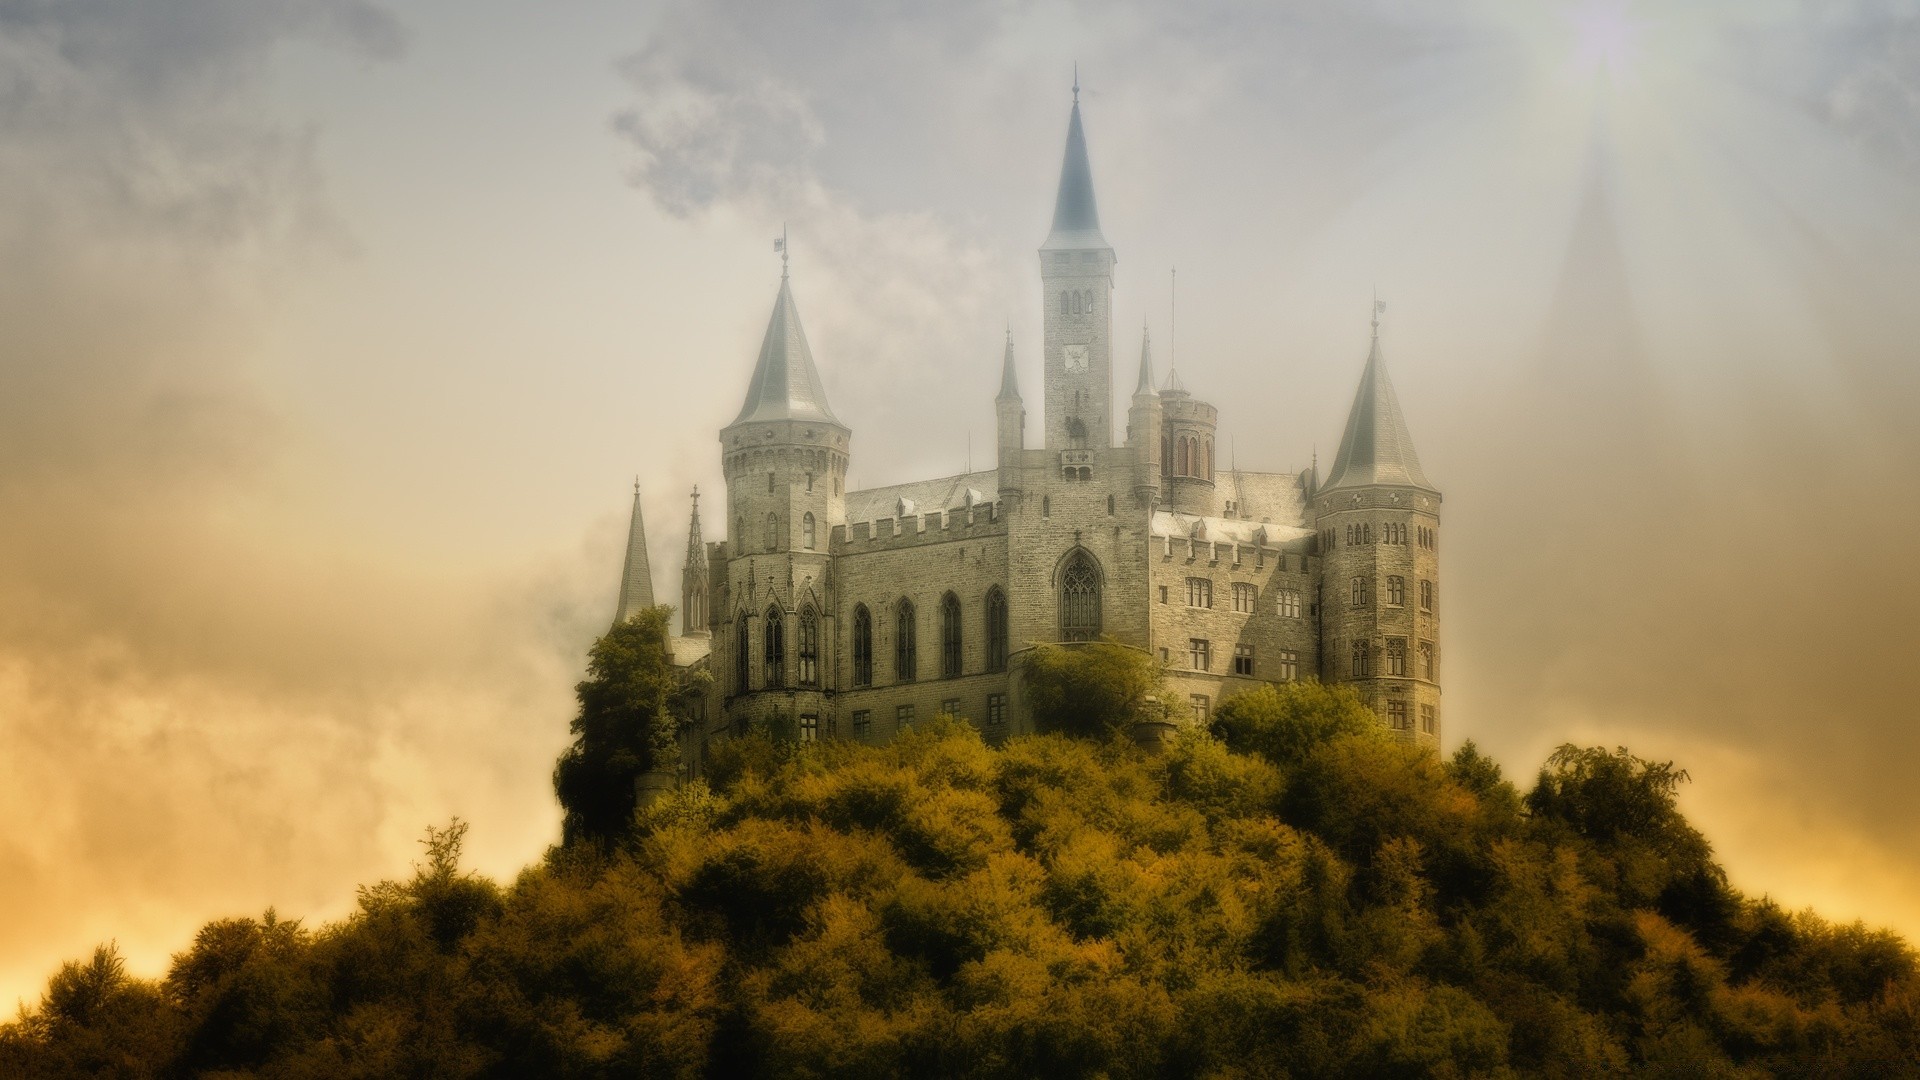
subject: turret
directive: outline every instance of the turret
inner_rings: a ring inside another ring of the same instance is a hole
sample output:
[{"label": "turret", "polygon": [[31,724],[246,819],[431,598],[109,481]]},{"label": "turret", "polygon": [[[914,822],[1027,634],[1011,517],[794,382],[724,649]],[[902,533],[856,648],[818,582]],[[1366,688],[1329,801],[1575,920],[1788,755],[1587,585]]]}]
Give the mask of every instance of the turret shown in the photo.
[{"label": "turret", "polygon": [[1371,346],[1336,459],[1311,498],[1322,560],[1322,678],[1351,685],[1397,736],[1437,745],[1440,734],[1439,638],[1437,548],[1441,496],[1422,470],[1381,354],[1377,308]]},{"label": "turret", "polygon": [[1134,452],[1134,492],[1137,506],[1151,509],[1159,497],[1162,475],[1161,452],[1163,422],[1160,398],[1154,386],[1150,334],[1143,326],[1139,375],[1128,413],[1127,444]]},{"label": "turret", "polygon": [[699,510],[699,491],[696,485],[692,492],[692,511],[682,579],[682,602],[681,607],[682,635],[705,636],[709,634],[709,616],[708,605],[710,580],[707,554],[702,538]]},{"label": "turret", "polygon": [[1175,370],[1170,369],[1168,380],[1159,395],[1162,417],[1161,461],[1164,484],[1163,501],[1168,508],[1182,513],[1205,516],[1216,515],[1217,502],[1214,479],[1217,408],[1194,398],[1185,388]]},{"label": "turret", "polygon": [[1114,253],[1101,232],[1080,112],[1077,77],[1052,228],[1039,253],[1044,291],[1044,387],[1045,447],[1076,454],[1111,447],[1112,380],[1111,375],[1111,296]]}]

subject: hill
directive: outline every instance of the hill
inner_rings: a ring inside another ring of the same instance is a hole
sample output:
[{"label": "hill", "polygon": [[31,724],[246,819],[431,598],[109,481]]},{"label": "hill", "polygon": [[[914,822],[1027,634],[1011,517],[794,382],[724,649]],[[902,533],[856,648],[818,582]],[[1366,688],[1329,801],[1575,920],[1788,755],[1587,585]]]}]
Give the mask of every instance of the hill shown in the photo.
[{"label": "hill", "polygon": [[1562,748],[1524,795],[1469,744],[1446,760],[1387,737],[1349,695],[1311,684],[1263,690],[1223,705],[1213,732],[1187,732],[1161,754],[1097,735],[1030,735],[990,748],[967,723],[939,720],[882,747],[740,739],[719,752],[711,775],[643,809],[617,843],[558,846],[508,885],[459,870],[460,825],[428,831],[426,858],[410,879],[364,887],[352,917],[317,928],[267,915],[209,922],[157,983],[128,977],[110,946],[58,972],[38,1006],[0,1030],[0,1076],[322,1077],[885,1076],[1461,1077],[1492,1076],[1920,1076],[1920,982],[1914,953],[1890,933],[1834,924],[1736,893],[1673,801],[1684,772],[1617,750]]}]

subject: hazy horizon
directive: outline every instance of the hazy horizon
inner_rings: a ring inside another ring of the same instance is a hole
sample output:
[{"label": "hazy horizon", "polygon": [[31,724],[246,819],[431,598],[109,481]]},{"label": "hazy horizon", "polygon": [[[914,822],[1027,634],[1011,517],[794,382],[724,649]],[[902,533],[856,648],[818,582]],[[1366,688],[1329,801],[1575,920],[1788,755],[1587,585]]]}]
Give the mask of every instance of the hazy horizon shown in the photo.
[{"label": "hazy horizon", "polygon": [[[424,826],[464,817],[476,866],[509,876],[559,837],[550,783],[587,645],[611,618],[633,477],[642,484],[657,595],[676,601],[691,487],[721,492],[717,432],[736,412],[781,273],[769,241],[788,229],[796,301],[835,412],[853,429],[851,483],[869,487],[990,466],[1001,346],[1010,325],[1025,385],[1038,386],[1039,271],[1076,62],[1103,229],[1116,250],[1116,369],[1130,377],[1136,324],[1221,418],[1222,443],[1244,469],[1297,469],[1332,456],[1365,354],[1372,296],[1389,302],[1381,340],[1423,464],[1444,495],[1446,750],[1473,738],[1523,786],[1558,743],[1621,745],[1692,770],[1681,800],[1742,890],[1920,936],[1920,707],[1898,687],[1917,645],[1920,424],[1920,2],[1492,3],[957,5],[879,18],[852,4],[515,5],[493,0],[0,4],[0,586],[0,1003],[33,998],[56,965],[111,937],[150,975],[209,918],[264,910],[313,919],[344,914],[357,884],[406,872]],[[1178,266],[1178,327],[1169,324],[1169,269]]]}]

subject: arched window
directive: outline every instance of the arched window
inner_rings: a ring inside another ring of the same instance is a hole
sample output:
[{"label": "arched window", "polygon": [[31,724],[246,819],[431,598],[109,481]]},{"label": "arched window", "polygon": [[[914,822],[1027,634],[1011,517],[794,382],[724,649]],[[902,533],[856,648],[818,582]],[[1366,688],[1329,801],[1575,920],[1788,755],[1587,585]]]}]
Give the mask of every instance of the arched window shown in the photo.
[{"label": "arched window", "polygon": [[804,515],[802,525],[804,550],[814,550],[816,545],[816,529],[814,516],[809,512]]},{"label": "arched window", "polygon": [[799,621],[797,646],[798,664],[798,683],[803,686],[817,686],[819,681],[819,622],[815,609],[810,605],[802,609]]},{"label": "arched window", "polygon": [[915,607],[909,599],[903,598],[898,603],[896,609],[896,636],[895,681],[900,682],[910,682],[916,679],[917,654],[916,639],[916,616]]},{"label": "arched window", "polygon": [[1356,576],[1351,579],[1351,604],[1356,607],[1362,606],[1367,603],[1367,587],[1366,578],[1362,576]]},{"label": "arched window", "polygon": [[738,546],[735,552],[737,554],[744,553],[744,547],[746,539],[746,531],[744,515],[736,515],[733,539]]},{"label": "arched window", "polygon": [[1197,475],[1208,480],[1213,480],[1213,448],[1211,438],[1202,442],[1200,448],[1200,467],[1197,471]]},{"label": "arched window", "polygon": [[736,616],[735,667],[735,693],[746,693],[750,688],[749,682],[750,666],[750,638],[747,614],[743,611]]},{"label": "arched window", "polygon": [[1112,493],[1107,496],[1107,512],[1109,516],[1113,516],[1116,511],[1115,497]]},{"label": "arched window", "polygon": [[1163,434],[1161,450],[1162,454],[1161,463],[1163,475],[1170,475],[1173,465],[1172,436]]},{"label": "arched window", "polygon": [[1042,509],[1043,517],[1050,516],[1050,496],[1043,496]]},{"label": "arched window", "polygon": [[948,592],[943,598],[941,604],[941,658],[942,676],[946,678],[958,677],[962,672],[962,623],[960,602],[955,594]]},{"label": "arched window", "polygon": [[1352,661],[1351,668],[1353,677],[1368,677],[1370,665],[1369,645],[1367,641],[1357,639],[1352,645]]},{"label": "arched window", "polygon": [[1083,549],[1074,552],[1066,562],[1061,574],[1059,604],[1061,639],[1067,641],[1091,641],[1098,637],[1101,627],[1100,572],[1091,555]]},{"label": "arched window", "polygon": [[1071,295],[1072,314],[1078,315],[1082,313],[1082,296],[1080,292],[1074,291]]},{"label": "arched window", "polygon": [[869,686],[873,684],[873,640],[872,619],[869,609],[863,604],[856,606],[853,616],[851,645],[853,666],[853,685],[862,687]]},{"label": "arched window", "polygon": [[778,550],[778,515],[770,512],[767,517],[766,528],[766,550],[770,552]]},{"label": "arched window", "polygon": [[784,687],[784,622],[780,609],[776,606],[767,610],[763,632],[764,645],[763,662],[763,685],[768,688]]},{"label": "arched window", "polygon": [[987,593],[985,607],[987,634],[987,670],[993,672],[1005,671],[1008,661],[1008,641],[1009,637],[1008,610],[1005,594],[996,586]]},{"label": "arched window", "polygon": [[1060,294],[1059,301],[1059,314],[1064,315],[1069,314],[1069,295],[1067,291],[1063,290]]}]

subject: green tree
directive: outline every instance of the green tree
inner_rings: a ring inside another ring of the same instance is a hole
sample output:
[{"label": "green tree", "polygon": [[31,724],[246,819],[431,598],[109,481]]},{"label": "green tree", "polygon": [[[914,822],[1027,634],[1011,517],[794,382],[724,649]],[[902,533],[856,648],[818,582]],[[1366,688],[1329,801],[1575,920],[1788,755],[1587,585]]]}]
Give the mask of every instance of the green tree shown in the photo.
[{"label": "green tree", "polygon": [[672,665],[668,644],[669,607],[657,606],[641,610],[596,641],[589,654],[588,678],[575,686],[580,711],[569,727],[575,738],[555,767],[553,783],[563,810],[563,845],[592,842],[607,850],[630,831],[636,806],[635,780],[649,770],[671,770],[678,766],[679,713],[690,688],[683,687]]},{"label": "green tree", "polygon": [[1257,754],[1282,767],[1297,765],[1316,747],[1342,735],[1376,735],[1383,730],[1375,714],[1367,708],[1352,689],[1308,680],[1277,685],[1267,684],[1226,698],[1214,714],[1212,732],[1238,752]]},{"label": "green tree", "polygon": [[1096,642],[1068,645],[1038,644],[1028,651],[1022,661],[1025,695],[1038,731],[1104,740],[1125,730],[1138,719],[1161,719],[1161,711],[1150,704],[1162,695],[1161,672],[1148,653],[1106,638]]}]

